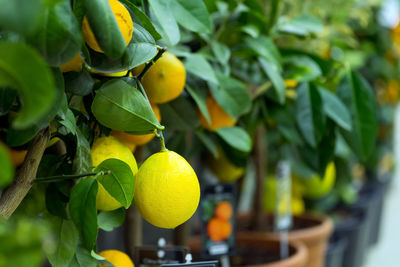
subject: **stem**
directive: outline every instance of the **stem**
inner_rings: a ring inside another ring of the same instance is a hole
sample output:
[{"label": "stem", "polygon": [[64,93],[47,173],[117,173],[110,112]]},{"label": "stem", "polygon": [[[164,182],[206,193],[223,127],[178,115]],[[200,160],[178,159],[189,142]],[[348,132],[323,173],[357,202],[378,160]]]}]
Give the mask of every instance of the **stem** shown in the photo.
[{"label": "stem", "polygon": [[137,76],[137,79],[140,81],[143,77],[145,74],[149,69],[162,55],[167,49],[166,47],[160,47],[155,57],[150,62],[146,63],[145,67],[144,68],[141,73]]},{"label": "stem", "polygon": [[36,178],[33,182],[56,182],[64,180],[74,179],[89,176],[95,176],[98,174],[102,175],[102,172],[97,173],[95,172],[91,172],[89,173],[80,174],[74,175],[76,174],[70,175],[63,175],[44,177]]},{"label": "stem", "polygon": [[278,16],[278,12],[279,8],[280,0],[272,0],[271,3],[271,8],[269,18],[270,18],[269,20],[267,29],[269,33],[276,22]]},{"label": "stem", "polygon": [[147,95],[142,85],[142,84],[139,79],[136,79],[136,81],[141,92],[144,96],[147,101],[148,102],[150,103]]},{"label": "stem", "polygon": [[17,173],[13,183],[4,193],[1,197],[0,202],[0,218],[8,219],[14,212],[32,187],[32,182],[36,176],[37,170],[47,144],[50,139],[50,132],[49,127],[47,127],[38,133],[29,145],[28,152],[23,163]]},{"label": "stem", "polygon": [[160,138],[160,143],[161,147],[160,151],[163,152],[167,152],[168,150],[165,145],[165,140],[163,135],[162,130],[157,130],[156,135],[156,136]]}]

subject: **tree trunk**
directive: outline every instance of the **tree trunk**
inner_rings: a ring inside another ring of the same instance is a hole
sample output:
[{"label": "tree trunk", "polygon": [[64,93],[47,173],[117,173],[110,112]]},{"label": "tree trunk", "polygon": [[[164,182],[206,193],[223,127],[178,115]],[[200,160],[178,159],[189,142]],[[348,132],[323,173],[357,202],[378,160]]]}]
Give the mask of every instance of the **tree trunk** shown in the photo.
[{"label": "tree trunk", "polygon": [[10,217],[20,204],[31,188],[34,180],[36,176],[37,170],[47,144],[50,138],[50,132],[48,127],[39,132],[29,145],[28,151],[24,161],[17,173],[13,183],[4,193],[1,197],[0,202],[0,217],[6,219]]},{"label": "tree trunk", "polygon": [[259,125],[256,130],[255,137],[254,152],[253,156],[255,164],[256,172],[256,188],[254,206],[254,214],[253,218],[252,227],[255,230],[259,230],[263,223],[263,194],[265,175],[267,168],[267,160],[266,162],[267,155],[267,151],[265,143],[265,137],[266,133],[265,129],[263,125]]}]

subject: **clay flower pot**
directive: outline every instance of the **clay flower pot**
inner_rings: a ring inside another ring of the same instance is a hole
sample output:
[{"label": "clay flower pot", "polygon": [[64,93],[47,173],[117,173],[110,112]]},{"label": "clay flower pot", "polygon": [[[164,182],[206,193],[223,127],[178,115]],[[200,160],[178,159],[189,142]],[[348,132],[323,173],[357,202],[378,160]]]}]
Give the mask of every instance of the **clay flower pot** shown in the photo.
[{"label": "clay flower pot", "polygon": [[[280,241],[276,240],[269,240],[253,232],[239,232],[236,236],[236,240],[237,252],[235,256],[231,257],[231,266],[262,267],[307,267],[306,263],[307,261],[307,250],[304,244],[294,241],[289,243],[289,257],[285,259],[280,259]],[[201,247],[201,238],[197,236],[190,240],[189,246],[195,259],[199,259],[198,257]]]},{"label": "clay flower pot", "polygon": [[[331,219],[326,216],[306,215],[299,216],[294,216],[293,225],[293,229],[288,234],[289,242],[294,241],[302,242],[308,248],[308,260],[305,266],[310,267],[324,267],[325,256],[325,252],[327,248],[328,241],[333,229],[333,223]],[[252,220],[252,214],[242,214],[238,216],[238,227],[239,231],[247,231]],[[253,232],[267,240],[280,240],[280,233],[269,231],[266,228],[266,231]],[[272,226],[272,216],[265,216],[265,226]]]}]

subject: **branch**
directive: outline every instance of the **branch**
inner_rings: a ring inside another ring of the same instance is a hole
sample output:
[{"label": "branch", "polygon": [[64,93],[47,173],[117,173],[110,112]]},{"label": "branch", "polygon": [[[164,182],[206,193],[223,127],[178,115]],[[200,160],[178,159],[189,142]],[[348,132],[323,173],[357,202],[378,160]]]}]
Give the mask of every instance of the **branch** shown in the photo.
[{"label": "branch", "polygon": [[165,47],[160,47],[155,57],[151,61],[147,63],[142,71],[137,77],[137,78],[140,82],[141,80],[145,74],[154,63],[161,57],[164,52],[166,52],[167,48]]},{"label": "branch", "polygon": [[47,144],[50,139],[50,132],[48,127],[39,132],[36,136],[32,141],[28,149],[28,152],[23,163],[17,173],[13,183],[4,193],[1,197],[0,202],[0,218],[8,219],[10,217],[20,204],[31,188],[32,182],[36,176],[37,170]]}]

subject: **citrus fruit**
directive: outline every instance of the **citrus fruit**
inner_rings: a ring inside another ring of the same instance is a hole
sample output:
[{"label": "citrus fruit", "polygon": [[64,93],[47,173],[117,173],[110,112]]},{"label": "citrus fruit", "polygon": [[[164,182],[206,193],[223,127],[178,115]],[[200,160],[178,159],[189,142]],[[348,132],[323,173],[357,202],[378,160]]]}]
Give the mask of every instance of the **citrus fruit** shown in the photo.
[{"label": "citrus fruit", "polygon": [[83,61],[79,53],[77,53],[71,60],[64,64],[60,66],[60,70],[63,72],[68,72],[72,71],[79,72],[82,70]]},{"label": "citrus fruit", "polygon": [[234,182],[240,178],[244,173],[244,168],[239,167],[230,162],[219,146],[218,149],[217,147],[219,157],[215,158],[214,157],[210,157],[208,161],[208,165],[210,169],[217,177],[221,182]]},{"label": "citrus fruit", "polygon": [[209,95],[206,100],[206,104],[210,117],[210,119],[211,123],[209,124],[206,119],[201,113],[200,115],[201,121],[201,125],[206,128],[210,130],[215,130],[219,129],[217,128],[234,126],[237,120],[233,118],[225,112],[211,95]]},{"label": "citrus fruit", "polygon": [[[92,146],[91,151],[92,160],[93,166],[96,166],[103,162],[104,160],[112,158],[118,159],[128,164],[131,169],[134,175],[138,172],[136,161],[132,153],[129,148],[120,142],[112,136],[106,137],[101,137],[95,140]],[[100,183],[99,184],[97,199],[97,209],[104,211],[114,210],[118,208],[122,207],[122,205],[110,195]]]},{"label": "citrus fruit", "polygon": [[[128,255],[123,252],[116,250],[105,250],[99,253],[99,255],[103,257],[114,266],[117,267],[134,267],[134,265],[132,261]],[[101,266],[107,266],[106,264],[102,264]]]},{"label": "citrus fruit", "polygon": [[329,193],[332,189],[335,183],[336,177],[336,170],[334,162],[330,162],[327,166],[325,170],[325,173],[323,178],[316,174],[309,178],[305,178],[301,179],[302,184],[303,183],[305,191],[304,194],[305,197],[313,199],[319,198]]},{"label": "citrus fruit", "polygon": [[232,207],[230,203],[226,201],[223,201],[218,204],[215,210],[215,216],[220,219],[227,220],[229,220],[232,216],[233,211]]},{"label": "citrus fruit", "polygon": [[292,195],[291,202],[291,206],[292,214],[295,215],[300,215],[304,213],[305,211],[305,205],[304,201],[302,197],[300,197]]},{"label": "citrus fruit", "polygon": [[219,218],[213,218],[208,222],[207,227],[207,233],[210,239],[216,242],[222,241],[230,236],[232,232],[232,226],[230,222]]},{"label": "citrus fruit", "polygon": [[[151,141],[155,136],[155,134],[136,135],[132,134],[126,133],[122,131],[113,130],[110,134],[118,139],[118,140],[126,145],[133,151],[137,145],[138,146],[143,145]],[[161,121],[161,114],[159,109],[157,105],[155,104],[151,104],[151,106],[156,117],[159,122]]]},{"label": "citrus fruit", "polygon": [[18,150],[11,148],[7,147],[7,149],[11,159],[11,161],[14,167],[16,167],[20,166],[23,162],[27,153],[27,150]]},{"label": "citrus fruit", "polygon": [[[152,103],[166,103],[178,97],[182,92],[184,88],[186,79],[186,72],[183,63],[173,54],[165,52],[145,74],[142,79],[142,84],[146,92],[149,99]],[[132,70],[133,75],[139,75],[144,68],[144,64]]]},{"label": "citrus fruit", "polygon": [[297,87],[298,83],[299,82],[293,79],[285,79],[284,81],[286,88],[292,88]]},{"label": "citrus fruit", "polygon": [[[132,38],[133,30],[133,22],[129,12],[123,4],[116,0],[108,0],[108,4],[109,3],[113,12],[121,33],[127,45],[128,45]],[[94,50],[98,52],[103,53],[103,51],[100,47],[97,41],[85,15],[82,24],[82,32],[85,40],[89,47]]]},{"label": "citrus fruit", "polygon": [[200,186],[195,172],[186,160],[178,154],[172,151],[164,151],[152,155],[141,166],[136,176],[134,197],[136,206],[143,217],[150,223],[157,227],[170,229],[174,228],[188,220],[195,212],[199,203],[200,195]]},{"label": "citrus fruit", "polygon": [[109,77],[122,77],[126,76],[126,75],[128,72],[128,70],[123,71],[119,72],[110,73],[100,72],[94,69],[91,69],[90,71],[91,73],[98,74],[102,76]]}]

